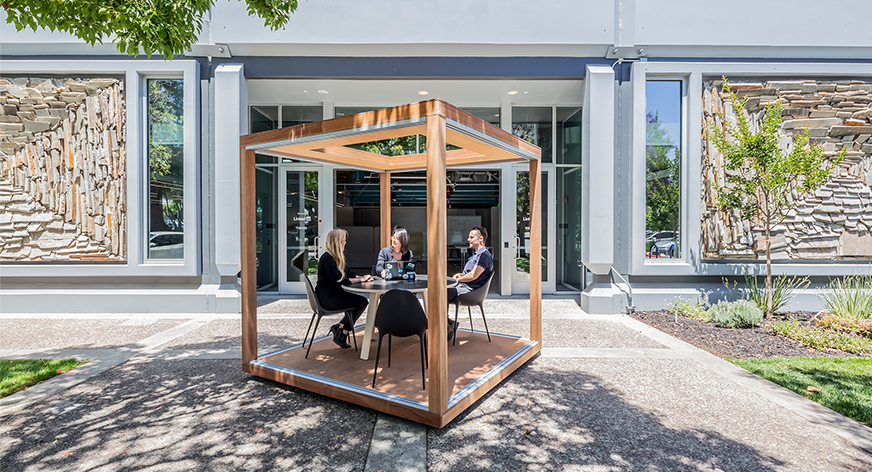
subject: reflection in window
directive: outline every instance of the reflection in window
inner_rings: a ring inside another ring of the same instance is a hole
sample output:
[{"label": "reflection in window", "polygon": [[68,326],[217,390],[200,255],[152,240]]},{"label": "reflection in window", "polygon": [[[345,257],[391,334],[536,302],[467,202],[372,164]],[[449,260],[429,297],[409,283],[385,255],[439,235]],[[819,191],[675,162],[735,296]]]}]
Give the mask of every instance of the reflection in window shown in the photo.
[{"label": "reflection in window", "polygon": [[147,126],[149,171],[149,238],[148,259],[182,259],[184,255],[183,186],[183,167],[184,161],[183,128],[184,96],[183,79],[149,79],[147,83],[148,97],[148,121]]},{"label": "reflection in window", "polygon": [[650,258],[679,258],[681,247],[679,237],[680,203],[681,111],[682,90],[680,81],[647,81],[646,86],[646,197],[646,256]]},{"label": "reflection in window", "polygon": [[517,136],[541,148],[541,154],[542,162],[548,163],[552,161],[552,107],[512,107],[512,133]]}]

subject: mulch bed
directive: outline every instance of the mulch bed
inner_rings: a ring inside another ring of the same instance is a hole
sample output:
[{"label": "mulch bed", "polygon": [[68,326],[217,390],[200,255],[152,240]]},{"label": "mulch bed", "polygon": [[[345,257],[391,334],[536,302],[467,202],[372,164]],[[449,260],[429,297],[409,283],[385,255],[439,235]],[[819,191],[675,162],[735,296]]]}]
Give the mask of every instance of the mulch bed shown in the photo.
[{"label": "mulch bed", "polygon": [[[714,323],[678,316],[676,322],[676,316],[665,310],[635,312],[632,317],[668,334],[722,358],[768,358],[775,357],[808,356],[860,357],[856,355],[837,350],[821,351],[808,347],[776,334],[769,326],[770,320],[765,320],[759,327],[743,329],[720,328]],[[776,319],[794,318],[807,322],[817,313],[814,312],[792,312],[775,315]]]}]

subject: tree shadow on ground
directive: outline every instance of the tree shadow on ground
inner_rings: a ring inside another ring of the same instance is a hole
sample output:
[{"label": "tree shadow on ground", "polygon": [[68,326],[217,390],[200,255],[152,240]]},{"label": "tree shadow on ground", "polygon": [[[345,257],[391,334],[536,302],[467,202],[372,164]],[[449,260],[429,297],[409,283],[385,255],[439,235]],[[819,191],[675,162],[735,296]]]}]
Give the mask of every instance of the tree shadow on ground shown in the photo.
[{"label": "tree shadow on ground", "polygon": [[310,470],[357,471],[363,468],[376,416],[374,411],[253,377],[242,372],[238,360],[162,361],[135,360],[110,370],[53,398],[50,402],[4,419],[0,426],[0,470],[126,471],[131,470]]},{"label": "tree shadow on ground", "polygon": [[[781,459],[764,454],[753,447],[725,436],[717,431],[702,429],[675,429],[664,425],[658,416],[626,401],[623,394],[594,375],[527,364],[445,427],[428,431],[428,471],[461,471],[466,470],[513,471],[650,470],[667,471],[700,470],[753,471],[798,470]],[[872,462],[862,464],[846,457],[836,470],[867,470]]]}]

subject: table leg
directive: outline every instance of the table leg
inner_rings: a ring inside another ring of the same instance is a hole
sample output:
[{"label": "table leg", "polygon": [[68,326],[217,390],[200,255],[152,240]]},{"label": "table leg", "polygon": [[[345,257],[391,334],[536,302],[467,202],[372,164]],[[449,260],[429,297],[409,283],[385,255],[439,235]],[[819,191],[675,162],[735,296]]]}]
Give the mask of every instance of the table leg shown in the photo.
[{"label": "table leg", "polygon": [[363,341],[361,347],[360,358],[363,360],[368,360],[370,351],[370,347],[373,335],[374,325],[379,297],[379,294],[375,293],[370,293],[366,324],[365,328]]}]

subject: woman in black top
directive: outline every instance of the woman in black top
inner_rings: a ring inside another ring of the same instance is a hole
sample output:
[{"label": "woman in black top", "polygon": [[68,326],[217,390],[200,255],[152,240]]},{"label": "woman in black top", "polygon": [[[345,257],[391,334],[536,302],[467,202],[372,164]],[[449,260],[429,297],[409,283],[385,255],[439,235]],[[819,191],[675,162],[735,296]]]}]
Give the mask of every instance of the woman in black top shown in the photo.
[{"label": "woman in black top", "polygon": [[407,231],[403,227],[395,226],[392,232],[391,239],[391,245],[380,250],[378,257],[374,275],[380,275],[383,279],[385,276],[385,263],[391,261],[409,261],[412,257],[412,252],[409,248],[409,236]]},{"label": "woman in black top", "polygon": [[351,307],[341,322],[331,326],[330,330],[333,335],[333,342],[343,348],[351,347],[347,342],[347,337],[357,320],[368,305],[368,300],[364,297],[345,291],[341,286],[364,281],[372,280],[372,275],[359,276],[347,269],[344,253],[344,249],[346,244],[347,232],[341,229],[333,229],[326,236],[326,253],[321,256],[318,265],[318,272],[315,293],[324,309],[335,310]]}]

